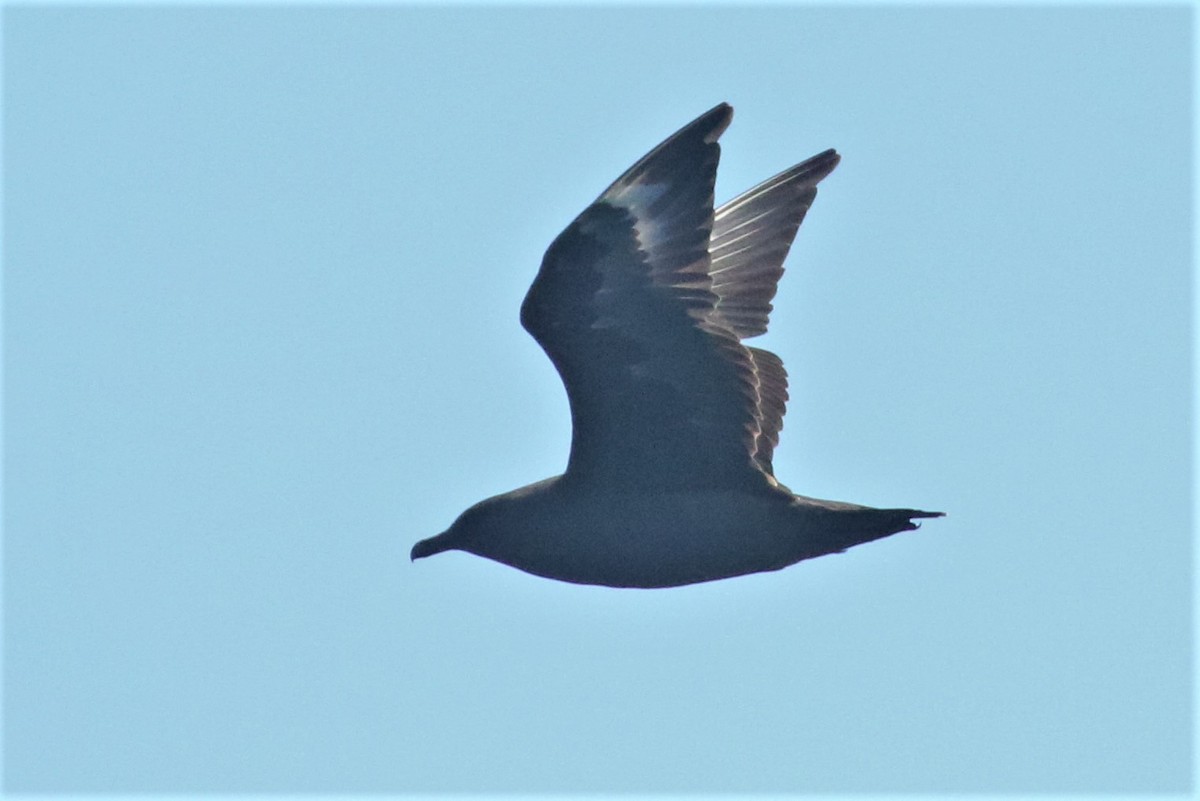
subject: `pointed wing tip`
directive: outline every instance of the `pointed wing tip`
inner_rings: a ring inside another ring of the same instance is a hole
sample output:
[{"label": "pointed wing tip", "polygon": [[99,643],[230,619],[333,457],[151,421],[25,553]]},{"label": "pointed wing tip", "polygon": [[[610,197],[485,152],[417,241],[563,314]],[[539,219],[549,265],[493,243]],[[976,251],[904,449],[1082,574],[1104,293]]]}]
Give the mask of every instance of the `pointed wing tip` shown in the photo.
[{"label": "pointed wing tip", "polygon": [[839,164],[841,160],[840,154],[834,149],[830,148],[810,158],[799,166],[806,170],[808,182],[814,185],[829,175]]},{"label": "pointed wing tip", "polygon": [[733,107],[726,102],[721,102],[695,120],[692,125],[702,126],[708,129],[703,140],[708,143],[713,143],[721,136],[731,122],[733,114]]},{"label": "pointed wing tip", "polygon": [[666,183],[668,179],[702,168],[707,169],[711,178],[715,178],[716,163],[720,150],[717,142],[731,121],[733,110],[729,103],[721,103],[691,121],[663,141],[629,168],[601,194],[598,200],[612,202],[616,205],[625,205],[619,198],[631,187],[640,184]]}]

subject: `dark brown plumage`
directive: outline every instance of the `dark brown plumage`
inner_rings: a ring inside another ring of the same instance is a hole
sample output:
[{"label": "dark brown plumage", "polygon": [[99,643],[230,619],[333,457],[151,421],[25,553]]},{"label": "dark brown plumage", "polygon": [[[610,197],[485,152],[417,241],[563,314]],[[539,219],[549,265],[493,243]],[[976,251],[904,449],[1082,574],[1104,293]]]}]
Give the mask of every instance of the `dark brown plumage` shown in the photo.
[{"label": "dark brown plumage", "polygon": [[572,413],[573,435],[566,473],[474,505],[444,533],[413,546],[413,559],[452,549],[468,551],[540,575],[572,582],[641,587],[673,586],[774,569],[918,526],[911,520],[941,514],[908,509],[878,509],[795,496],[774,478],[772,461],[788,399],[786,371],[777,355],[741,343],[765,332],[784,258],[822,180],[837,166],[839,156],[830,149],[750,189],[714,211],[713,192],[721,136],[733,112],[723,103],[695,120],[639,160],[564,230],[551,245],[521,308],[521,322],[544,349],[563,379]]}]

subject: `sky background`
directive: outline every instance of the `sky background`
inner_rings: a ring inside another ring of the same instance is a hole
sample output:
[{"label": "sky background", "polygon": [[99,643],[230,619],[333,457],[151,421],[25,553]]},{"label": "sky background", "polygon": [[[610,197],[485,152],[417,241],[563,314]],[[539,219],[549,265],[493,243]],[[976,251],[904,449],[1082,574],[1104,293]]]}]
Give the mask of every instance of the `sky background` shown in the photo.
[{"label": "sky background", "polygon": [[[835,8],[15,7],[4,8],[4,772],[8,792],[926,792],[1185,792],[1191,785],[1191,13],[1185,8]],[[794,246],[765,345],[785,358],[793,393],[775,472],[804,495],[948,512],[919,530],[774,573],[666,591],[626,591],[559,584],[457,552],[411,565],[407,550],[477,500],[562,471],[571,434],[565,395],[551,366],[516,318],[547,243],[613,179],[660,140],[721,100],[737,109],[723,146],[719,201],[829,146],[842,152]]]}]

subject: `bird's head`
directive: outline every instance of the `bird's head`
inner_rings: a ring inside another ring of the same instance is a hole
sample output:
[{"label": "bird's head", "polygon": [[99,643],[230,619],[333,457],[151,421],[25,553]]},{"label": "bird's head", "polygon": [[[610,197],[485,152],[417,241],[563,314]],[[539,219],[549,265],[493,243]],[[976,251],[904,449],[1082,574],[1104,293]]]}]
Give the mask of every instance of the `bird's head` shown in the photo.
[{"label": "bird's head", "polygon": [[412,560],[428,557],[449,550],[461,550],[475,553],[479,552],[476,544],[481,537],[486,537],[490,531],[496,530],[505,505],[503,495],[485,500],[472,506],[462,513],[447,530],[435,536],[417,542],[413,547],[410,555]]},{"label": "bird's head", "polygon": [[498,558],[493,554],[511,540],[514,534],[526,532],[535,525],[542,507],[558,481],[555,477],[500,495],[483,500],[464,511],[445,532],[416,543],[411,550],[411,559],[415,560],[450,550],[460,550],[491,558]]}]

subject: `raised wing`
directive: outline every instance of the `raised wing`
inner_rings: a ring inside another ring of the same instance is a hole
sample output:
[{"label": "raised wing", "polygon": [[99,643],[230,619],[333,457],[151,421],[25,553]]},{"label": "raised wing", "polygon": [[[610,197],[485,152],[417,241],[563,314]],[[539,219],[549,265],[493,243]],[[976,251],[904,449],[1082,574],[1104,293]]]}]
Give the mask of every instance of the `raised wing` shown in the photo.
[{"label": "raised wing", "polygon": [[[637,162],[566,228],[550,247],[522,306],[521,321],[555,363],[568,393],[574,430],[567,476],[618,486],[670,488],[729,487],[763,482],[779,432],[786,398],[786,374],[775,355],[742,346],[739,339],[765,324],[783,256],[808,203],[798,177],[763,185],[730,203],[714,237],[713,188],[719,155],[717,140],[731,119],[732,109],[724,103],[693,121]],[[710,244],[724,242],[725,271],[714,275]],[[791,212],[767,208],[769,202],[784,203]]]},{"label": "raised wing", "polygon": [[834,150],[827,150],[767,180],[722,205],[715,212],[710,244],[712,289],[718,296],[716,310],[723,324],[743,339],[765,333],[778,282],[783,273],[783,263],[801,223],[817,192],[817,184],[838,165],[840,158]]},{"label": "raised wing", "polygon": [[[718,322],[744,340],[765,333],[783,264],[798,229],[817,192],[817,184],[835,168],[841,159],[834,150],[827,150],[776,175],[717,208],[709,244],[711,289],[717,296],[714,312]],[[772,459],[774,447],[778,444],[788,397],[786,372],[779,357],[768,351],[750,347],[759,397],[756,413],[757,434],[753,452],[754,461],[766,472],[773,474]]]}]

